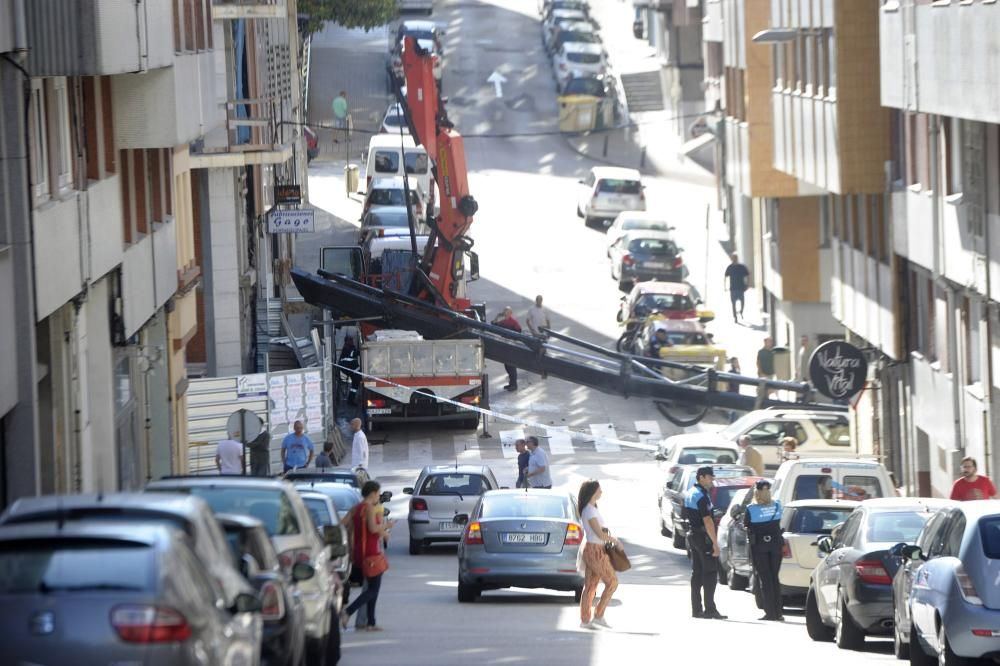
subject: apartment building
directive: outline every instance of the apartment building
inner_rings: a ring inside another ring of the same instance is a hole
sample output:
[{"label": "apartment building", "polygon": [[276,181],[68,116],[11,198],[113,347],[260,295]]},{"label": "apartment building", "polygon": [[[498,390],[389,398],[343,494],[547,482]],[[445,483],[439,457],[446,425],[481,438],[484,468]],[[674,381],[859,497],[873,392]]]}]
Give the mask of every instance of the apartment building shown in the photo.
[{"label": "apartment building", "polygon": [[693,123],[703,112],[705,96],[702,86],[704,72],[702,30],[703,13],[701,3],[687,0],[651,0],[647,2],[634,2],[640,11],[644,10],[648,41],[656,50],[660,63],[660,73],[663,96],[671,114],[674,131],[686,140],[690,138],[689,131]]},{"label": "apartment building", "polygon": [[900,378],[905,426],[900,431],[905,476],[916,491],[946,494],[957,471],[958,461],[967,454],[977,458],[981,470],[996,477],[1000,472],[995,446],[1000,436],[996,407],[998,374],[996,364],[1000,347],[996,285],[1000,274],[1000,234],[990,232],[1000,216],[1000,95],[993,73],[1000,64],[996,46],[1000,17],[992,3],[979,1],[926,3],[913,0],[881,0],[877,3],[881,76],[880,101],[890,112],[891,150],[887,189],[891,205],[891,242],[901,303],[898,319]]},{"label": "apartment building", "polygon": [[[29,2],[25,0],[0,0],[0,195],[0,297],[0,506],[20,495],[44,492],[107,491],[140,487],[150,478],[186,469],[188,351],[199,329],[215,327],[218,346],[236,340],[236,357],[252,355],[253,334],[240,335],[243,312],[221,311],[218,294],[239,293],[238,256],[249,240],[263,233],[247,219],[259,222],[268,205],[271,182],[298,182],[295,142],[282,136],[298,137],[295,1],[215,4],[209,0],[142,0],[124,5],[114,0]],[[281,271],[289,264],[289,248],[265,248]],[[202,261],[214,271],[207,293]],[[272,261],[258,264],[272,284]],[[229,235],[203,233],[215,223]],[[215,318],[238,320],[219,327]],[[255,114],[254,104],[269,109]]]}]

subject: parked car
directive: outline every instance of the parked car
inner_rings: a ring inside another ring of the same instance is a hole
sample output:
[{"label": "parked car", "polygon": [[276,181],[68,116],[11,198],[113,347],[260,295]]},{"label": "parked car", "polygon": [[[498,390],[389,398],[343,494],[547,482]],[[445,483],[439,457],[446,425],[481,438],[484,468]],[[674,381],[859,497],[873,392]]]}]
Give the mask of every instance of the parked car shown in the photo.
[{"label": "parked car", "polygon": [[411,181],[417,180],[422,191],[430,196],[430,203],[435,202],[434,187],[428,156],[424,147],[415,145],[414,140],[408,133],[401,137],[397,134],[377,134],[372,136],[363,157],[366,163],[365,175],[366,188],[370,188],[372,181],[378,177],[402,176],[407,173]]},{"label": "parked car", "polygon": [[383,117],[380,132],[392,135],[397,137],[401,132],[405,135],[408,133],[402,108],[399,103],[391,103],[387,109]]},{"label": "parked car", "polygon": [[909,657],[911,664],[922,666],[936,664],[964,664],[976,659],[995,660],[1000,651],[1000,587],[997,582],[1000,565],[1000,501],[994,500],[965,501],[943,508],[928,520],[915,545],[901,545],[893,550],[904,561],[893,578],[892,595],[895,612],[895,654],[902,659]]},{"label": "parked car", "polygon": [[293,479],[296,488],[300,491],[313,491],[325,494],[332,500],[339,515],[344,516],[358,503],[362,500],[360,492],[356,486],[333,481],[315,480]]},{"label": "parked car", "polygon": [[784,504],[797,500],[808,499],[840,499],[854,501],[861,501],[874,498],[891,497],[896,494],[890,475],[883,464],[873,459],[818,458],[789,460],[782,464],[775,474],[771,495]]},{"label": "parked car", "polygon": [[651,280],[636,283],[628,294],[622,296],[617,318],[619,322],[644,319],[651,316],[659,316],[669,319],[698,319],[702,324],[714,320],[714,312],[702,308],[703,303],[696,289],[688,283]]},{"label": "parked car", "polygon": [[813,640],[835,640],[839,648],[855,650],[862,648],[866,635],[890,635],[893,623],[892,580],[902,559],[889,551],[897,543],[914,543],[928,518],[946,501],[921,498],[880,498],[861,502],[845,522],[829,535],[817,539],[817,548],[823,557],[812,574],[806,596],[805,612],[807,632]]},{"label": "parked car", "polygon": [[[6,524],[0,528],[0,611],[0,663],[9,664],[165,664],[187,666],[258,664],[260,657],[260,603],[249,586],[228,600],[203,562],[190,546],[190,536],[170,522],[119,521],[106,516],[93,520],[37,520],[29,524]],[[248,633],[242,618],[252,618],[257,634]]]},{"label": "parked car", "polygon": [[[554,72],[557,77],[557,81],[564,82],[566,77],[559,77],[555,59],[557,54],[566,46],[570,44],[577,44],[598,47],[600,53],[604,56],[605,52],[602,41],[593,23],[580,20],[562,20],[555,23],[550,32],[550,38],[546,48],[553,57]],[[584,67],[579,75],[592,75],[603,74],[605,70],[599,71],[589,71]]]},{"label": "parked car", "polygon": [[318,533],[301,497],[292,484],[282,480],[253,477],[234,477],[192,476],[167,478],[147,484],[147,492],[189,493],[206,501],[215,512],[248,515],[261,521],[273,542],[283,569],[289,574],[296,562],[308,562],[315,568],[315,577],[299,583],[306,610],[307,653],[310,664],[322,664],[324,653],[327,661],[338,661],[340,653],[340,624],[338,620],[342,597],[342,583],[339,577],[331,575],[329,564],[331,558],[344,554],[333,550],[341,545],[340,528],[326,527],[325,540]]},{"label": "parked car", "polygon": [[[689,526],[683,511],[684,497],[688,490],[692,488],[696,481],[696,473],[699,468],[710,464],[716,476],[712,492],[718,492],[718,487],[726,487],[721,496],[726,507],[740,485],[730,489],[726,480],[733,477],[743,477],[756,481],[759,477],[754,476],[754,470],[746,466],[727,463],[712,463],[702,459],[698,464],[683,465],[676,467],[674,471],[668,474],[657,498],[660,516],[660,531],[662,535],[672,537],[672,544],[675,548],[684,549]],[[719,513],[715,520],[721,519],[724,507],[715,507]]]},{"label": "parked car", "polygon": [[483,493],[501,488],[491,469],[484,465],[456,465],[437,465],[424,467],[413,486],[404,488],[403,492],[411,496],[407,520],[409,529],[409,551],[411,555],[418,555],[425,545],[435,542],[456,542],[461,539],[463,526],[455,522],[455,516],[462,513],[470,514]]},{"label": "parked car", "polygon": [[262,523],[256,519],[245,515],[215,514],[229,544],[235,565],[257,591],[263,622],[261,653],[262,663],[271,666],[299,666],[304,658],[306,641],[304,604],[297,589],[297,582],[314,577],[315,571],[310,564],[301,562],[294,565],[290,575],[281,569],[275,549]]},{"label": "parked car", "polygon": [[677,245],[672,232],[637,230],[627,232],[610,247],[611,277],[618,281],[619,289],[625,291],[632,288],[638,281],[659,280],[670,282],[682,282],[687,274],[682,255],[683,249]]},{"label": "parked car", "polygon": [[[628,353],[649,357],[652,343],[658,331],[663,330],[670,346],[660,347],[656,358],[696,366],[703,369],[712,368],[720,371],[725,370],[727,357],[725,349],[717,345],[700,322],[692,320],[653,319],[641,328],[639,335],[635,339]],[[689,377],[690,373],[686,370],[668,367],[660,367],[659,371],[668,378],[679,381]]]},{"label": "parked car", "polygon": [[741,515],[734,515],[732,508],[742,503],[748,493],[753,493],[753,486],[737,490],[731,499],[730,510],[725,511],[717,526],[717,536],[720,550],[718,571],[720,584],[729,584],[731,589],[742,590],[746,588],[752,571],[746,530]]},{"label": "parked car", "polygon": [[[403,177],[378,177],[373,180],[370,187],[365,196],[362,212],[363,216],[373,210],[384,207],[405,207],[407,200]],[[426,210],[427,196],[420,186],[417,179],[409,179],[409,203],[412,207],[416,220],[423,220]]]},{"label": "parked car", "polygon": [[[365,244],[369,238],[396,234],[409,236],[409,220],[406,206],[388,205],[390,206],[376,206],[364,213],[361,219],[358,240],[358,244]],[[414,208],[414,215],[415,230],[418,235],[427,235],[431,232],[425,220],[417,214],[418,209]],[[415,192],[411,190],[411,200]],[[410,242],[407,237],[406,242]]]},{"label": "parked car", "polygon": [[465,526],[458,548],[458,602],[474,602],[483,591],[511,587],[544,588],[574,592],[574,602],[579,603],[584,582],[582,557],[584,537],[582,524],[573,496],[563,491],[543,489],[502,489],[484,493],[471,513],[454,516],[455,523]]},{"label": "parked car", "polygon": [[673,474],[684,465],[709,464],[735,464],[739,458],[739,447],[734,443],[725,441],[703,444],[698,442],[676,441],[674,437],[668,437],[658,444],[655,459],[661,463],[661,467],[665,469],[668,477]]},{"label": "parked car", "polygon": [[351,469],[347,467],[333,467],[331,468],[320,468],[298,469],[287,472],[284,476],[285,479],[296,484],[306,482],[329,483],[335,483],[344,484],[359,489],[356,473]]},{"label": "parked car", "polygon": [[396,0],[396,3],[399,13],[415,12],[422,12],[429,15],[433,13],[433,0]]},{"label": "parked car", "polygon": [[575,9],[553,9],[544,15],[541,23],[543,44],[547,50],[550,50],[551,45],[557,25],[562,22],[576,22],[583,23],[589,21],[587,14],[581,10]]},{"label": "parked car", "polygon": [[671,225],[660,215],[643,210],[639,211],[628,210],[618,214],[607,231],[608,256],[610,257],[610,246],[616,242],[625,232],[636,230],[675,231],[675,227]]},{"label": "parked car", "polygon": [[599,43],[572,41],[563,41],[553,56],[553,68],[557,81],[560,85],[572,75],[605,75],[608,66],[603,45]]},{"label": "parked car", "polygon": [[576,10],[581,11],[588,15],[590,9],[588,0],[539,0],[539,14],[545,19],[555,10]]},{"label": "parked car", "polygon": [[[341,522],[341,515],[330,496],[323,492],[306,490],[296,487],[321,538],[325,534],[327,526],[339,526]],[[340,548],[336,549],[339,555],[334,554],[330,559],[329,563],[330,571],[340,576],[342,580],[346,579],[350,572],[350,555],[351,551],[348,530],[344,529],[338,529],[340,536]]]},{"label": "parked car", "polygon": [[[784,436],[793,436],[798,441],[797,454],[803,457],[821,455],[841,455],[852,458],[858,455],[851,445],[848,419],[844,412],[789,409],[765,409],[749,412],[728,426],[716,431],[678,434],[663,440],[664,448],[671,448],[675,443],[716,445],[720,443],[735,444],[742,435],[750,436],[752,445],[760,452],[767,468],[776,469],[781,462],[779,443]],[[782,498],[783,502],[792,501],[792,497]],[[796,497],[793,499],[806,499],[809,497]]]},{"label": "parked car", "polygon": [[[585,178],[580,181],[582,189],[577,208],[578,216],[583,217],[588,226],[598,221],[609,225],[623,210],[646,210],[646,204],[643,185],[639,171],[614,167],[593,167]],[[568,85],[584,78],[571,78]]]},{"label": "parked car", "polygon": [[841,500],[798,500],[784,505],[781,522],[784,540],[783,558],[779,572],[779,579],[782,597],[790,601],[803,599],[809,587],[810,577],[822,558],[819,553],[816,544],[818,538],[830,535],[834,527],[846,521],[857,506],[856,502]]}]

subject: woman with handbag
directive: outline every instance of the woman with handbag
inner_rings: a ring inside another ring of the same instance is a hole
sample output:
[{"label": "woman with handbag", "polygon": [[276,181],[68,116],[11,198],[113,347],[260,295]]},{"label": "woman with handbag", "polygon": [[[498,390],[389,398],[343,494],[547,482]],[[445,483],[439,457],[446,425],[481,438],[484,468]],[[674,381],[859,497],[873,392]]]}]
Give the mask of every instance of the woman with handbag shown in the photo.
[{"label": "woman with handbag", "polygon": [[383,539],[387,539],[395,521],[389,521],[383,525],[383,512],[376,510],[380,497],[380,484],[375,481],[367,481],[362,488],[362,502],[352,509],[354,533],[353,564],[365,584],[363,591],[341,614],[340,620],[343,627],[347,628],[350,616],[364,605],[367,605],[367,631],[381,631],[375,620],[375,608],[380,588],[382,574],[388,569],[388,562],[385,557],[382,546]]},{"label": "woman with handbag", "polygon": [[[582,483],[578,496],[578,507],[584,526],[586,541],[583,554],[585,566],[585,585],[582,592],[580,609],[581,619],[581,628],[592,629],[599,627],[609,628],[610,626],[604,618],[605,611],[618,584],[617,577],[606,550],[606,545],[617,546],[617,540],[613,538],[605,527],[602,517],[598,510],[597,503],[603,493],[597,480],[589,480]],[[604,583],[604,590],[591,618],[593,601],[599,581]]]}]

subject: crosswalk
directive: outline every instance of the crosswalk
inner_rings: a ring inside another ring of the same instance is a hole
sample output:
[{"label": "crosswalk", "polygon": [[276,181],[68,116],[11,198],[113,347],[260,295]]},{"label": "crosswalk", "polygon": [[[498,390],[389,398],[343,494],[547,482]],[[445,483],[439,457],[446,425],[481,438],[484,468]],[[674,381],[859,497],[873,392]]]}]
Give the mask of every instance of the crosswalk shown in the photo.
[{"label": "crosswalk", "polygon": [[583,455],[644,456],[664,437],[660,421],[642,420],[629,424],[591,423],[585,428],[570,428],[562,426],[516,428],[494,431],[489,438],[481,437],[479,432],[421,434],[410,438],[402,428],[377,433],[370,436],[370,466],[373,470],[414,469],[430,464],[490,462],[516,458],[515,441],[531,434],[538,437],[540,446],[554,459]]}]

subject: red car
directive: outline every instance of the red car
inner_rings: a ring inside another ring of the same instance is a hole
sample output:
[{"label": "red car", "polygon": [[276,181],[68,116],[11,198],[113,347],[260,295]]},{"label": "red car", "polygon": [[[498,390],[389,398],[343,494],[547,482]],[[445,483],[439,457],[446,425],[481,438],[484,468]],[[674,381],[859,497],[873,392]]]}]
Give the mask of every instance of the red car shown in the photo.
[{"label": "red car", "polygon": [[654,314],[658,314],[670,319],[697,319],[703,323],[714,320],[714,313],[706,310],[699,310],[698,307],[702,302],[695,289],[687,283],[654,281],[638,282],[629,293],[622,297],[620,309],[616,319],[620,322],[632,319],[641,319]]}]

